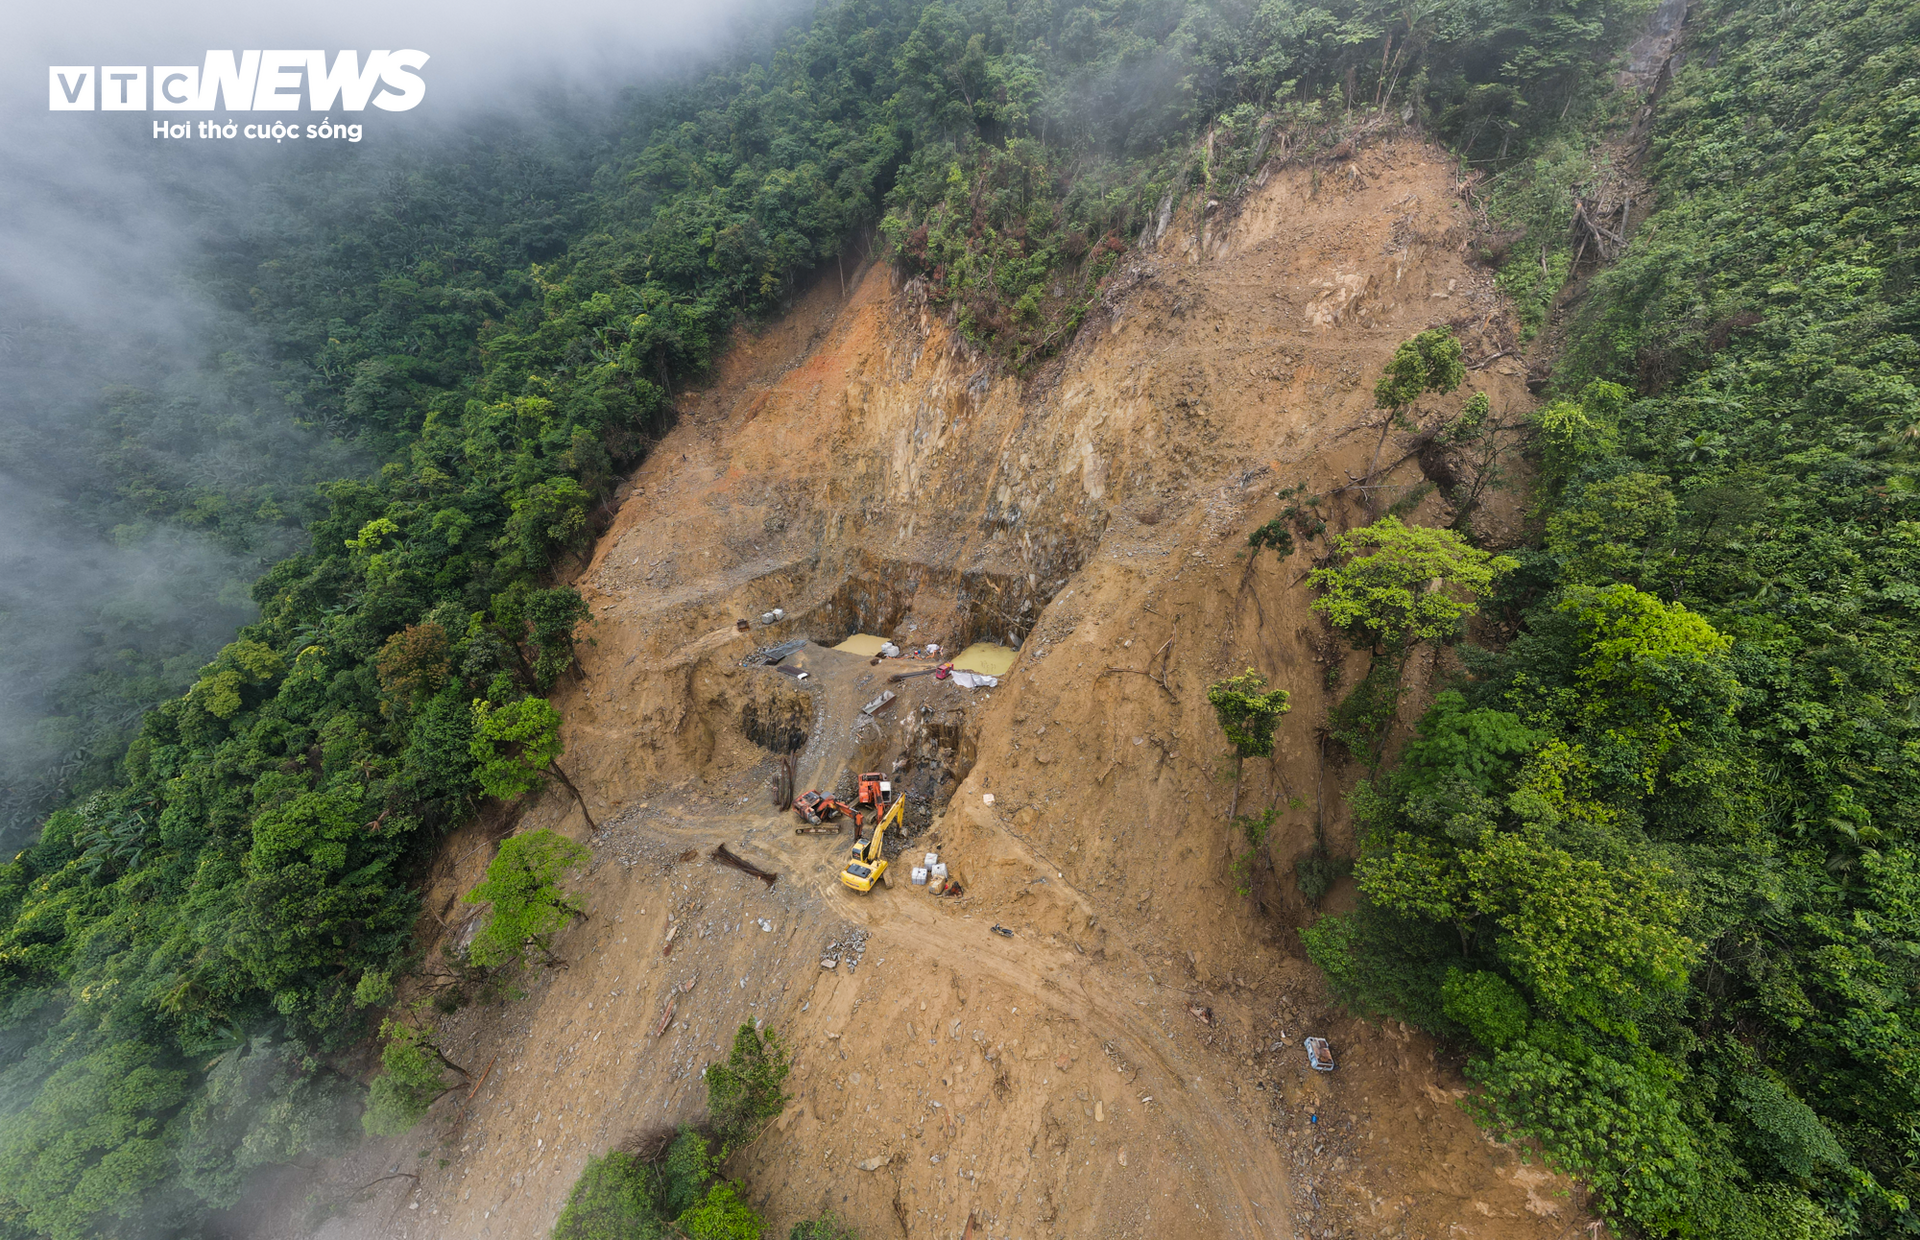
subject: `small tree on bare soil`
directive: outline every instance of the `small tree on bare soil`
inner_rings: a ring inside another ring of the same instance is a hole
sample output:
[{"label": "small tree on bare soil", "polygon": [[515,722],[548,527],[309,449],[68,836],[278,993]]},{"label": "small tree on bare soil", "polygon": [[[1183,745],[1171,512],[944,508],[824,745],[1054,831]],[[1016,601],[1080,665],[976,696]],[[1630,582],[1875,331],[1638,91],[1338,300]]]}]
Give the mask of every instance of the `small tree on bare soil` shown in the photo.
[{"label": "small tree on bare soil", "polygon": [[1266,678],[1250,667],[1245,673],[1208,686],[1207,697],[1228,740],[1233,744],[1236,760],[1234,797],[1229,813],[1230,820],[1237,811],[1240,774],[1246,757],[1270,757],[1274,751],[1274,732],[1280,717],[1290,709],[1288,691],[1279,689],[1266,690]]},{"label": "small tree on bare soil", "polygon": [[550,946],[553,935],[576,917],[587,917],[576,898],[559,885],[566,872],[591,858],[586,847],[545,829],[508,838],[488,867],[485,880],[464,897],[466,903],[491,903],[491,914],[468,948],[469,962],[489,969],[518,963],[529,945],[539,950],[547,963],[557,963]]},{"label": "small tree on bare soil", "polygon": [[363,1127],[374,1136],[395,1135],[413,1128],[437,1099],[458,1086],[446,1084],[442,1070],[453,1070],[465,1081],[471,1074],[447,1058],[437,1044],[437,1031],[430,1025],[415,1026],[388,1018],[381,1027],[383,1073],[375,1078],[369,1088],[369,1105],[362,1117]]},{"label": "small tree on bare soil", "polygon": [[[1370,489],[1379,466],[1379,459],[1391,428],[1414,429],[1408,416],[1416,401],[1425,394],[1447,394],[1457,389],[1466,376],[1462,347],[1449,328],[1430,328],[1399,346],[1373,391],[1376,407],[1382,411],[1379,436],[1366,473],[1360,484]],[[1369,511],[1377,511],[1370,498]]]}]

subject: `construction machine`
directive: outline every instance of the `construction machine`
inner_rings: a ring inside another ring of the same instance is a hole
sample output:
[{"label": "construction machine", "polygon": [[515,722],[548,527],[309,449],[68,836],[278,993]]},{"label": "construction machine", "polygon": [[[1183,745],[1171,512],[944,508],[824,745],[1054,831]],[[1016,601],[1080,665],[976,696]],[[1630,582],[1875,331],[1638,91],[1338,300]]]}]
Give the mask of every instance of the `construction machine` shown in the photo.
[{"label": "construction machine", "polygon": [[870,772],[859,775],[855,806],[876,818],[884,815],[891,807],[895,798],[893,786],[880,772]]},{"label": "construction machine", "polygon": [[860,839],[858,822],[855,829],[856,841],[847,864],[840,877],[842,883],[857,891],[870,892],[876,882],[892,887],[890,865],[883,853],[883,841],[887,828],[901,825],[906,801],[901,797],[893,801],[891,808],[876,825],[871,835],[864,840]]},{"label": "construction machine", "polygon": [[842,801],[814,789],[794,799],[793,806],[796,815],[803,820],[803,825],[796,827],[796,833],[839,833],[838,819],[843,816],[854,819],[856,838],[865,818],[858,810]]}]

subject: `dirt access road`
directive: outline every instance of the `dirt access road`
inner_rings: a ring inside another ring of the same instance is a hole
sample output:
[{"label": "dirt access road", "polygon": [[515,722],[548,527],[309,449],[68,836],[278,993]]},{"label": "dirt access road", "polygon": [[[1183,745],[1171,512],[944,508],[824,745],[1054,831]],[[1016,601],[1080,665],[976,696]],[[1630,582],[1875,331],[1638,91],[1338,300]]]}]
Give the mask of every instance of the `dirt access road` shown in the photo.
[{"label": "dirt access road", "polygon": [[[333,1237],[544,1236],[588,1157],[702,1110],[701,1073],[742,1021],[765,1020],[797,1048],[790,1107],[732,1166],[775,1229],[831,1207],[869,1237],[1049,1237],[1566,1237],[1594,1235],[1572,1187],[1485,1139],[1461,1110],[1458,1064],[1421,1035],[1333,1011],[1296,929],[1352,899],[1340,888],[1316,911],[1299,897],[1291,866],[1321,821],[1335,852],[1352,847],[1342,794],[1362,772],[1325,751],[1315,727],[1366,666],[1308,610],[1304,553],[1245,561],[1246,532],[1275,515],[1296,481],[1325,496],[1365,470],[1381,439],[1370,388],[1396,345],[1427,325],[1453,323],[1478,369],[1429,418],[1484,390],[1502,415],[1529,405],[1507,309],[1466,255],[1470,220],[1439,152],[1395,139],[1342,158],[1273,166],[1245,196],[1198,219],[1177,212],[1122,272],[1073,349],[1038,375],[1016,379],[967,347],[912,285],[877,266],[819,288],[783,320],[739,341],[623,494],[618,518],[577,580],[595,612],[580,679],[561,693],[570,772],[593,804],[597,833],[559,796],[526,807],[519,828],[552,826],[593,844],[586,919],[557,944],[570,966],[531,978],[525,999],[448,1017],[450,1053],[484,1081],[444,1101],[414,1134],[364,1147],[298,1187],[305,1203],[263,1233]],[[834,880],[850,837],[799,836],[767,807],[775,750],[799,745],[800,786],[843,787],[859,769],[893,769],[918,804],[910,853],[937,848],[967,881],[967,898],[941,902],[905,885],[858,896]],[[893,668],[824,648],[859,630],[917,643],[1017,640],[1021,657],[999,688],[970,691],[920,677],[869,727],[854,721]],[[1248,763],[1237,787],[1204,687],[1250,666],[1293,694],[1272,763]],[[1345,491],[1321,505],[1333,530],[1363,523],[1394,499],[1425,523],[1451,518],[1403,435],[1383,449],[1385,491]],[[478,825],[450,840],[429,896],[432,932],[459,935],[490,844]],[[1228,819],[1232,808],[1278,812],[1268,852],[1251,859]],[[758,648],[801,638],[806,682],[744,662]],[[771,886],[706,859],[721,842],[781,877]],[[1340,1070],[1310,1073],[1299,1044],[1307,1033],[1331,1037]],[[1422,707],[1427,669],[1414,668],[1400,726]]]}]

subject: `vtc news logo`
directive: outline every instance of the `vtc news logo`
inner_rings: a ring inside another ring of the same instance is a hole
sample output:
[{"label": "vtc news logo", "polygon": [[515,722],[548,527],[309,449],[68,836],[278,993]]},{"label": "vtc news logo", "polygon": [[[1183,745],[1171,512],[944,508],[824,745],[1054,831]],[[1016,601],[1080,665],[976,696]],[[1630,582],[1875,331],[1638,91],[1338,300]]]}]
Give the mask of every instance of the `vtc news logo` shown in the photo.
[{"label": "vtc news logo", "polygon": [[218,102],[227,111],[299,111],[304,93],[308,112],[361,111],[369,105],[391,112],[409,111],[422,101],[427,85],[417,73],[430,58],[426,52],[408,49],[370,52],[363,66],[357,51],[338,51],[329,67],[327,53],[316,50],[207,51],[201,66],[49,66],[49,110],[54,111],[214,111]]}]

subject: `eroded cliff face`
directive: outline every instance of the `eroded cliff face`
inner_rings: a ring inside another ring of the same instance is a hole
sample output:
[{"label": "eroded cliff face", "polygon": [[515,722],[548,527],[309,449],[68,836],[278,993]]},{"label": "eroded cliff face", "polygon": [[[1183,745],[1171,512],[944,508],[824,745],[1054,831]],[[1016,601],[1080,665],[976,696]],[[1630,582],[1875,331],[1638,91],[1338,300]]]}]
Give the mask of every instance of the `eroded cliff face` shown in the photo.
[{"label": "eroded cliff face", "polygon": [[[768,1021],[798,1048],[790,1108],[733,1166],[778,1229],[830,1207],[869,1237],[978,1236],[1560,1236],[1579,1223],[1567,1187],[1484,1139],[1454,1104],[1464,1083],[1424,1036],[1337,1016],[1300,951],[1295,928],[1311,919],[1290,868],[1321,818],[1336,853],[1351,847],[1341,795],[1357,773],[1323,748],[1315,728],[1365,664],[1310,613],[1303,574],[1325,541],[1248,563],[1245,538],[1298,482],[1324,496],[1365,473],[1380,441],[1370,390],[1397,344],[1430,325],[1453,323],[1480,368],[1440,410],[1481,389],[1507,414],[1529,403],[1506,309],[1466,255],[1470,219],[1440,153],[1398,140],[1328,165],[1275,168],[1241,201],[1174,224],[1129,264],[1071,350],[1035,377],[1005,375],[882,266],[821,287],[787,319],[739,343],[641,470],[578,583],[594,609],[581,677],[561,692],[570,773],[594,805],[598,834],[558,796],[529,807],[522,827],[554,826],[594,844],[590,913],[559,945],[570,964],[507,1009],[466,1010],[446,1022],[466,1059],[496,1065],[476,1093],[336,1177],[404,1161],[415,1172],[323,1225],[326,1235],[542,1236],[586,1158],[645,1130],[701,1114],[700,1071],[743,1019]],[[833,788],[861,769],[895,770],[918,804],[909,854],[937,848],[967,884],[965,898],[941,901],[905,884],[858,896],[835,881],[850,837],[799,836],[767,806],[775,750],[793,746],[800,788]],[[955,650],[976,639],[1018,643],[1021,656],[997,689],[967,690],[814,645],[788,659],[807,680],[743,663],[756,649],[804,637],[826,647],[859,630]],[[1294,695],[1273,763],[1249,762],[1238,785],[1204,689],[1251,666]],[[1358,524],[1421,481],[1422,462],[1390,436],[1381,491],[1347,490],[1322,504],[1335,530]],[[451,840],[430,903],[453,932],[490,852],[479,826]],[[1240,869],[1229,813],[1278,807],[1270,856]],[[720,842],[782,876],[771,888],[704,858]],[[1331,1076],[1308,1072],[1300,1038],[1328,1035],[1342,1064]],[[866,724],[858,708],[889,686],[899,699]],[[1445,502],[1428,494],[1412,519],[1443,523]]]}]

